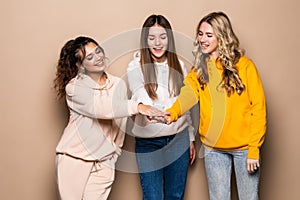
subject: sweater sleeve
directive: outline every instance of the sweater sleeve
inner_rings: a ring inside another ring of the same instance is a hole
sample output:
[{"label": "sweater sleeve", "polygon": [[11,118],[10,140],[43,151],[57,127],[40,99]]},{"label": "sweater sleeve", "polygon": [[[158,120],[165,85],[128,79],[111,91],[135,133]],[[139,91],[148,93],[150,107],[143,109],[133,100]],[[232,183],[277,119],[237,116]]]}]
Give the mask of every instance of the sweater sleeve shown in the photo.
[{"label": "sweater sleeve", "polygon": [[[191,113],[189,110],[186,114],[187,121],[188,125],[188,128],[189,138],[191,142],[194,141],[195,141],[195,130],[192,119],[191,114]],[[186,77],[188,73],[184,63],[182,60],[179,60],[181,68],[182,68],[182,70],[184,78]]]},{"label": "sweater sleeve", "polygon": [[248,158],[259,159],[260,155],[260,148],[264,141],[266,129],[267,120],[266,119],[266,105],[264,92],[261,79],[255,66],[253,62],[249,59],[247,66],[247,71],[248,93],[250,101],[251,111],[251,119],[250,138],[248,146],[249,146],[248,154]]},{"label": "sweater sleeve", "polygon": [[88,117],[102,119],[111,119],[116,118],[127,117],[138,113],[138,102],[130,100],[119,98],[120,93],[127,91],[125,83],[122,81],[119,82],[114,91],[113,97],[106,95],[100,94],[107,91],[101,91],[97,89],[93,89],[88,87],[83,84],[77,84],[76,81],[73,81],[66,86],[66,94],[67,103],[70,109],[74,110],[76,112]]},{"label": "sweater sleeve", "polygon": [[200,85],[197,79],[196,74],[194,71],[190,71],[184,81],[184,86],[181,88],[180,93],[178,97],[172,106],[165,111],[169,113],[170,113],[170,119],[171,121],[175,121],[182,115],[191,109],[199,100]]}]

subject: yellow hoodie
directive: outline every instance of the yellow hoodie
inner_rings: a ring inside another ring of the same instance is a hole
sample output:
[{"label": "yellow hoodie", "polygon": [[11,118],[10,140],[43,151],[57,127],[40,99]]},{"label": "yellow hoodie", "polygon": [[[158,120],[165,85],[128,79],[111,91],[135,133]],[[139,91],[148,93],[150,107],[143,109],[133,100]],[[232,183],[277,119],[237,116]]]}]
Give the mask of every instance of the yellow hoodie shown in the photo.
[{"label": "yellow hoodie", "polygon": [[184,85],[181,89],[180,95],[172,106],[172,107],[166,110],[170,115],[171,121],[175,121],[199,101],[200,109],[200,117],[199,130],[201,142],[208,148],[225,151],[242,150],[248,149],[248,158],[259,159],[260,155],[259,149],[263,143],[266,130],[266,106],[263,88],[261,80],[257,70],[253,62],[249,59],[245,57],[241,57],[239,61],[236,65],[241,79],[246,88],[240,96],[235,91],[229,98],[226,94],[225,90],[220,88],[220,84],[223,69],[220,60],[209,59],[208,64],[209,83],[202,90],[196,76],[196,72],[192,70],[187,76],[184,81]]}]

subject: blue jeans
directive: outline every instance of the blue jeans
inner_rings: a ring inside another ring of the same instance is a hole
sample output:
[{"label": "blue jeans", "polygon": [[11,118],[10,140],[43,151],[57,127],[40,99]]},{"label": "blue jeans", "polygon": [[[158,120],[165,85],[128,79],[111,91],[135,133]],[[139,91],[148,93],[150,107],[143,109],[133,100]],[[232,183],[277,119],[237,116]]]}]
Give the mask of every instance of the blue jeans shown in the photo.
[{"label": "blue jeans", "polygon": [[209,190],[210,200],[230,200],[230,190],[231,180],[232,166],[234,166],[235,173],[239,200],[258,200],[259,171],[259,170],[253,173],[248,173],[246,163],[248,150],[234,151],[227,152],[212,150],[205,149],[205,157],[204,157],[206,173],[207,177]]},{"label": "blue jeans", "polygon": [[185,130],[172,136],[168,136],[155,138],[136,138],[136,155],[143,195],[143,200],[183,200],[184,193],[189,162],[189,147],[190,143],[187,128]]}]

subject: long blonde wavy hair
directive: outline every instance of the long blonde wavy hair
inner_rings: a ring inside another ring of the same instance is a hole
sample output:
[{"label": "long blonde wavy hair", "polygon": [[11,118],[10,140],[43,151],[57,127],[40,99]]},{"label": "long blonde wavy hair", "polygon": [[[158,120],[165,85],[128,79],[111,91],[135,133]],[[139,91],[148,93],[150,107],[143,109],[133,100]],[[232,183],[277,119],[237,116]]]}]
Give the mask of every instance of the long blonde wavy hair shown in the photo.
[{"label": "long blonde wavy hair", "polygon": [[244,55],[244,50],[239,47],[239,40],[233,31],[231,23],[227,15],[222,12],[212,12],[201,19],[197,27],[196,32],[197,32],[193,53],[195,57],[194,65],[193,70],[196,70],[198,79],[200,83],[202,90],[209,81],[209,77],[207,71],[207,62],[209,55],[202,53],[200,46],[197,40],[199,29],[202,23],[206,22],[211,25],[217,38],[218,42],[218,59],[220,59],[222,64],[223,70],[221,86],[224,87],[227,94],[229,96],[236,91],[239,95],[244,91],[245,87],[238,73],[238,70],[235,65],[239,61],[240,57]]}]

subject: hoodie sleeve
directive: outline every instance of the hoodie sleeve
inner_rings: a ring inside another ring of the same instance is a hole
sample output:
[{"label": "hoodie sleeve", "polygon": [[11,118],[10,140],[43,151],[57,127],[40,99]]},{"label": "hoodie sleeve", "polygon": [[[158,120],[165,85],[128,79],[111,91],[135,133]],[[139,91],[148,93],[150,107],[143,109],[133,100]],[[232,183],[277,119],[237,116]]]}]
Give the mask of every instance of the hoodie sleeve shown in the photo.
[{"label": "hoodie sleeve", "polygon": [[[81,114],[92,118],[107,119],[126,117],[133,115],[138,113],[138,102],[119,98],[115,95],[118,98],[113,98],[110,96],[105,95],[101,95],[102,90],[90,88],[80,83],[80,80],[72,80],[66,87],[66,98],[69,108],[76,112]],[[113,94],[117,94],[123,91],[127,91],[125,83],[121,81],[116,87]]]},{"label": "hoodie sleeve", "polygon": [[[192,116],[191,118],[191,113],[189,110],[186,114],[188,124],[188,128],[189,136],[190,141],[195,141],[195,127],[193,125]],[[179,60],[181,68],[182,68],[183,75],[184,79],[186,77],[188,73],[184,63],[182,60]]]},{"label": "hoodie sleeve", "polygon": [[199,100],[200,85],[197,79],[196,74],[194,71],[190,71],[184,81],[184,86],[181,88],[180,93],[178,97],[172,106],[168,109],[165,111],[170,113],[170,117],[171,121],[175,121],[182,115],[192,108]]},{"label": "hoodie sleeve", "polygon": [[249,148],[248,153],[248,158],[259,159],[260,155],[260,148],[264,141],[266,129],[267,120],[266,119],[266,105],[264,92],[261,79],[254,63],[250,59],[246,62],[248,94],[250,100],[251,116],[251,120],[250,139],[248,144]]}]

